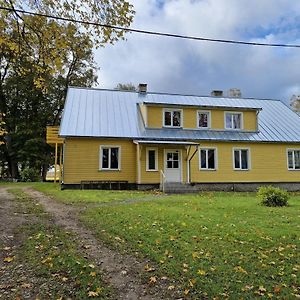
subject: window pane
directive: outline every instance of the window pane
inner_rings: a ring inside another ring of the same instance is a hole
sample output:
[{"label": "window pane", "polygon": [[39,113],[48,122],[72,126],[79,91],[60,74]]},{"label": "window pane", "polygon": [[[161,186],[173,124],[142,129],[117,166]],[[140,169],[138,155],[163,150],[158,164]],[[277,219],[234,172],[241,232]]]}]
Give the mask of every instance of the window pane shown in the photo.
[{"label": "window pane", "polygon": [[239,169],[240,167],[240,157],[239,155],[240,151],[239,150],[235,150],[234,153],[234,165],[236,169]]},{"label": "window pane", "polygon": [[201,168],[205,169],[206,167],[207,169],[206,162],[206,150],[201,150]]},{"label": "window pane", "polygon": [[174,162],[173,160],[173,168],[179,168],[179,163],[176,159]]},{"label": "window pane", "polygon": [[103,148],[102,151],[102,168],[106,168],[110,167],[108,165],[108,161],[109,149],[107,148]]},{"label": "window pane", "polygon": [[295,169],[300,169],[300,151],[294,151],[295,166]]},{"label": "window pane", "polygon": [[208,113],[199,113],[199,122],[198,126],[201,127],[208,127]]},{"label": "window pane", "polygon": [[177,153],[173,153],[173,159],[174,161],[178,161],[179,159],[179,154]]},{"label": "window pane", "polygon": [[172,167],[172,161],[167,161],[167,168],[171,169]]},{"label": "window pane", "polygon": [[231,117],[232,119],[232,114],[227,113],[226,116],[226,128],[232,128]]},{"label": "window pane", "polygon": [[167,161],[168,161],[172,160],[173,156],[172,153],[167,153]]},{"label": "window pane", "polygon": [[233,127],[234,129],[238,129],[241,128],[241,115],[239,114],[233,114]]},{"label": "window pane", "polygon": [[181,115],[180,111],[174,111],[173,114],[173,126],[175,126],[180,127],[181,125],[181,120],[180,122]]},{"label": "window pane", "polygon": [[211,169],[215,169],[215,157],[214,152],[216,152],[212,149],[210,150],[208,150],[208,168]]},{"label": "window pane", "polygon": [[149,150],[148,153],[148,169],[150,170],[154,170],[156,169],[155,156],[155,150]]},{"label": "window pane", "polygon": [[288,151],[288,167],[289,169],[293,169],[294,168],[293,165],[293,151]]},{"label": "window pane", "polygon": [[244,169],[248,169],[248,150],[241,150],[241,154],[242,164],[241,168]]},{"label": "window pane", "polygon": [[165,113],[165,124],[163,125],[167,126],[171,126],[171,112],[167,111]]},{"label": "window pane", "polygon": [[110,168],[113,169],[118,169],[118,155],[119,149],[117,148],[111,148],[111,164]]}]

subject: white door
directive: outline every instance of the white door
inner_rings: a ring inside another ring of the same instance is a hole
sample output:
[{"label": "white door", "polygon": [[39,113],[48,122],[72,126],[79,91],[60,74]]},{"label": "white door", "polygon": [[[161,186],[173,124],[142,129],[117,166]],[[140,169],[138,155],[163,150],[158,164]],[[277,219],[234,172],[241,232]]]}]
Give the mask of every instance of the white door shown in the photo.
[{"label": "white door", "polygon": [[181,150],[165,150],[165,170],[166,182],[181,182]]}]

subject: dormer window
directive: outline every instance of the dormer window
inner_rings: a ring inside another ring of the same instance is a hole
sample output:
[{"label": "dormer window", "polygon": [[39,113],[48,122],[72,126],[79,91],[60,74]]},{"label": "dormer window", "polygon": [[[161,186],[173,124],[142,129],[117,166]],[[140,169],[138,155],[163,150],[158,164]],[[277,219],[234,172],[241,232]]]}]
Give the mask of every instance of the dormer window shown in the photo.
[{"label": "dormer window", "polygon": [[182,110],[180,109],[164,109],[164,118],[163,123],[165,127],[182,127]]},{"label": "dormer window", "polygon": [[243,117],[242,113],[238,112],[225,112],[225,129],[230,129],[235,130],[242,129],[243,127],[242,122],[243,124]]},{"label": "dormer window", "polygon": [[197,112],[198,120],[198,128],[210,128],[210,112],[208,111],[199,111]]}]

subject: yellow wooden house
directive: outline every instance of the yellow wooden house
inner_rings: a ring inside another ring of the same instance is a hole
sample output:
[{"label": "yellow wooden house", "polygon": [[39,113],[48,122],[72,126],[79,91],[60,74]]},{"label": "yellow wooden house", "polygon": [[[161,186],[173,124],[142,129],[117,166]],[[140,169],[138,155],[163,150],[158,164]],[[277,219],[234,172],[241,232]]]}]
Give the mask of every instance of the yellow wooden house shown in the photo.
[{"label": "yellow wooden house", "polygon": [[62,188],[85,188],[89,187],[100,188],[160,188],[168,191],[226,190],[252,190],[263,184],[273,184],[292,190],[300,190],[300,117],[278,100],[215,96],[201,96],[155,93],[147,92],[147,86],[140,84],[138,92],[73,87],[69,88],[59,133],[60,138],[64,138]]}]

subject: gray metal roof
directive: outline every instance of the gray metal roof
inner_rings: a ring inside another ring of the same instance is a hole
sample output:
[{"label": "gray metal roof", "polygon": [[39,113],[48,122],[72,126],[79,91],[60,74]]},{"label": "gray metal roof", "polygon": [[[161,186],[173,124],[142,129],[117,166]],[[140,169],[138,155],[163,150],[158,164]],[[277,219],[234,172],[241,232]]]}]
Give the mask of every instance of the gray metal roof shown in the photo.
[{"label": "gray metal roof", "polygon": [[[136,139],[163,140],[195,140],[269,142],[300,142],[300,117],[279,100],[234,98],[190,96],[155,93],[140,94],[136,92],[70,87],[68,90],[63,116],[60,128],[60,136],[66,137],[70,136],[75,137],[112,137]],[[138,107],[138,103],[170,105],[175,104],[179,105],[213,107],[239,108],[261,109],[258,116],[258,122],[259,132],[247,132],[206,130],[174,129],[153,129],[145,128]]]}]

